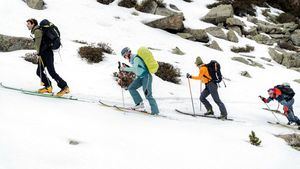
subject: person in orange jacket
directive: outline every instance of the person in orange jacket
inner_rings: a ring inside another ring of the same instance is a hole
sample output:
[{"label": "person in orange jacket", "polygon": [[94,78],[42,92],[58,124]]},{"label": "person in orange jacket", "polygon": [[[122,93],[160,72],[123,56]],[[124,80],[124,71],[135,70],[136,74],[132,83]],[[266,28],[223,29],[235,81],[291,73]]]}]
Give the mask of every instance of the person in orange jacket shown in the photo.
[{"label": "person in orange jacket", "polygon": [[207,111],[204,115],[214,115],[214,112],[212,106],[208,101],[206,98],[211,94],[212,97],[214,101],[218,106],[221,113],[220,119],[227,119],[227,111],[222,101],[220,100],[218,92],[218,87],[216,83],[212,81],[212,79],[210,75],[209,74],[207,66],[205,65],[200,57],[197,57],[195,63],[196,65],[199,69],[199,75],[197,76],[193,76],[188,73],[187,73],[186,77],[189,78],[197,80],[201,80],[201,82],[205,84],[205,89],[201,92],[200,99],[200,100],[204,105]]}]

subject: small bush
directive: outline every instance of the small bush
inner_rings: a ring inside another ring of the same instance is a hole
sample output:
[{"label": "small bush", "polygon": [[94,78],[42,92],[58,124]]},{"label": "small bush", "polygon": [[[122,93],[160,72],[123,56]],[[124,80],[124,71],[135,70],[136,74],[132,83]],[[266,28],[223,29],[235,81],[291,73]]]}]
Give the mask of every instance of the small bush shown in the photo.
[{"label": "small bush", "polygon": [[295,16],[289,13],[282,13],[275,19],[280,23],[284,23],[293,22],[297,22],[297,20]]},{"label": "small bush", "polygon": [[113,2],[115,0],[97,0],[98,3],[99,1],[99,3],[107,5]]},{"label": "small bush", "polygon": [[97,44],[98,47],[102,49],[103,52],[110,54],[114,54],[114,50],[110,47],[110,44],[101,42]]},{"label": "small bush", "polygon": [[278,46],[283,49],[294,51],[297,51],[297,48],[295,46],[288,42],[278,42]]},{"label": "small bush", "polygon": [[251,131],[251,134],[249,136],[250,142],[252,145],[259,146],[261,144],[261,140],[257,137],[256,136],[254,131]]},{"label": "small bush", "polygon": [[116,80],[119,86],[121,86],[123,88],[127,89],[130,84],[131,84],[134,79],[135,79],[136,75],[132,72],[118,71],[120,72],[114,72],[113,76],[116,77]]},{"label": "small bush", "polygon": [[231,48],[231,51],[236,53],[243,52],[249,52],[254,51],[254,47],[249,45],[246,45],[246,47],[235,47]]},{"label": "small bush", "polygon": [[85,59],[90,63],[98,63],[103,60],[103,52],[102,48],[98,47],[95,47],[90,45],[88,46],[80,47],[78,52],[81,57]]},{"label": "small bush", "polygon": [[162,62],[158,62],[159,64],[159,68],[157,72],[154,74],[156,75],[162,79],[166,81],[171,82],[177,84],[179,84],[180,80],[179,77],[181,76],[180,69],[178,68],[174,68],[174,66],[168,63]]}]

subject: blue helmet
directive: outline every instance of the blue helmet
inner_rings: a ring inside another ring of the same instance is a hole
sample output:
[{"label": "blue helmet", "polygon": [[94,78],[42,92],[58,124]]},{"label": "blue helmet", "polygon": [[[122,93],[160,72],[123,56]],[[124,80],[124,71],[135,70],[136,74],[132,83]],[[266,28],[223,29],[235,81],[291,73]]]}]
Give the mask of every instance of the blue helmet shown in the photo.
[{"label": "blue helmet", "polygon": [[121,54],[124,58],[125,56],[125,55],[131,52],[131,49],[128,47],[126,47],[122,49]]}]

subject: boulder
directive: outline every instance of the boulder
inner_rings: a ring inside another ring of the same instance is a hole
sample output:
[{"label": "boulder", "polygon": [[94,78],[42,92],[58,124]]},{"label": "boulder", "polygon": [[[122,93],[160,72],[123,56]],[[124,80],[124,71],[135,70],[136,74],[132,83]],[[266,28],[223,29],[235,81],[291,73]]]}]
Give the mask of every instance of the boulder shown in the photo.
[{"label": "boulder", "polygon": [[213,40],[211,44],[207,45],[206,46],[213,49],[221,51],[223,51],[220,47],[218,43],[214,40]]},{"label": "boulder", "polygon": [[122,0],[118,3],[118,7],[119,6],[127,8],[132,8],[136,6],[137,2],[137,0]]},{"label": "boulder", "polygon": [[249,37],[252,39],[256,41],[257,43],[269,45],[274,45],[272,44],[276,42],[270,38],[266,35],[262,34],[258,34],[252,37]]},{"label": "boulder", "polygon": [[147,23],[145,24],[147,25],[154,28],[157,28],[169,31],[177,31],[179,32],[183,30],[184,28],[183,19],[184,19],[183,15],[173,15],[163,18]]},{"label": "boulder", "polygon": [[0,51],[2,52],[6,52],[18,50],[30,49],[34,49],[33,42],[33,40],[29,38],[20,37],[16,37],[8,36],[0,34]]},{"label": "boulder", "polygon": [[205,43],[209,42],[209,38],[205,30],[201,29],[188,29],[190,28],[186,29],[185,28],[184,32],[187,33],[191,34],[193,37],[194,39],[195,37],[195,41],[203,42]]},{"label": "boulder", "polygon": [[223,31],[222,28],[216,27],[208,27],[210,28],[206,28],[205,31],[215,37],[227,40],[227,37]]},{"label": "boulder", "polygon": [[226,22],[226,19],[229,18],[233,17],[234,11],[232,5],[219,5],[219,6],[212,8],[202,19],[203,21],[215,24],[216,25],[221,22]]},{"label": "boulder", "polygon": [[227,39],[232,42],[236,42],[237,43],[238,42],[238,38],[233,30],[229,30],[227,33]]},{"label": "boulder", "polygon": [[29,7],[35,9],[40,10],[44,9],[44,4],[45,4],[43,0],[27,0],[26,2]]},{"label": "boulder", "polygon": [[239,36],[242,36],[242,31],[240,27],[238,26],[231,26],[227,28],[230,30],[232,30],[238,33]]},{"label": "boulder", "polygon": [[142,1],[142,3],[135,6],[135,9],[141,12],[147,13],[154,14],[158,6],[157,2],[154,0],[149,0],[147,1]]},{"label": "boulder", "polygon": [[[169,16],[178,14],[180,14],[169,9],[161,7],[158,7],[155,12],[156,15]],[[179,15],[184,15],[182,13]]]},{"label": "boulder", "polygon": [[299,46],[300,46],[300,29],[298,29],[295,31],[294,32],[291,36],[292,37],[290,37],[294,45]]},{"label": "boulder", "polygon": [[242,27],[246,26],[242,21],[236,18],[227,18],[226,20],[226,24],[229,26],[237,26]]}]

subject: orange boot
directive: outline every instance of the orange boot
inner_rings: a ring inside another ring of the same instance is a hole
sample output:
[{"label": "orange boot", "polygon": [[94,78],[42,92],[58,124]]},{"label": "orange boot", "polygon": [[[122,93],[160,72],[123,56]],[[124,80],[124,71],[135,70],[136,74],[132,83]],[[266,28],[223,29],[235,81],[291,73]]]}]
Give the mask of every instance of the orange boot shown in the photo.
[{"label": "orange boot", "polygon": [[59,91],[56,95],[56,96],[60,97],[66,94],[70,93],[70,90],[68,86],[65,87]]},{"label": "orange boot", "polygon": [[52,87],[50,86],[46,87],[45,87],[38,90],[38,93],[52,93]]}]

